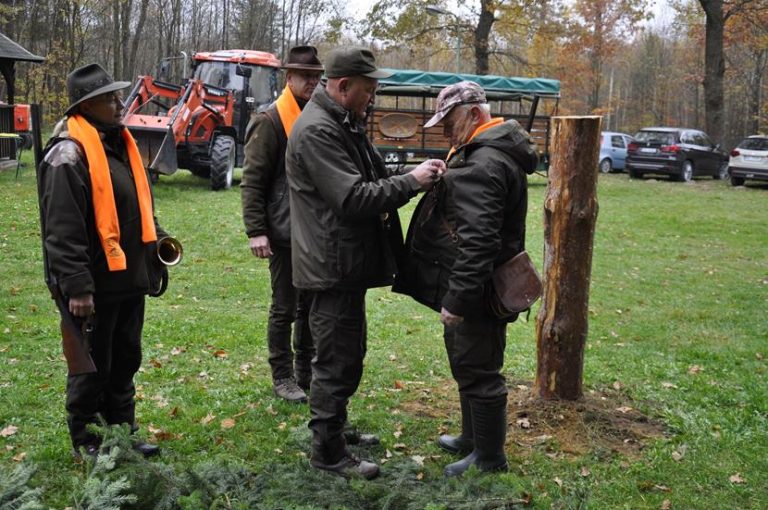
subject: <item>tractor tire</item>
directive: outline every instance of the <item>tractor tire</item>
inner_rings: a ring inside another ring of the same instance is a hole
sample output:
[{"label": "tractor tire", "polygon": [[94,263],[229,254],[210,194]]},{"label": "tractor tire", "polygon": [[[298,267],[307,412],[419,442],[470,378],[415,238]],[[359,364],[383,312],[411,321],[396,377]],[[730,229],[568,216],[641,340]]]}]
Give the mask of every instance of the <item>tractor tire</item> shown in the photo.
[{"label": "tractor tire", "polygon": [[210,179],[211,189],[215,191],[231,188],[233,177],[236,160],[236,144],[234,138],[228,135],[219,135],[214,140],[211,151],[210,162]]}]

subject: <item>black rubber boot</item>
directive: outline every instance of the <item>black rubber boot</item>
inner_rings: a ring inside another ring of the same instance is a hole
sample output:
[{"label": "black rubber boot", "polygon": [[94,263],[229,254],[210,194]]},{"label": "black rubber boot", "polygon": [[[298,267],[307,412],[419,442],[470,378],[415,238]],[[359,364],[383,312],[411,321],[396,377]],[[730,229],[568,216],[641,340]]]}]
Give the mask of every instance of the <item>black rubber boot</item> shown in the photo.
[{"label": "black rubber boot", "polygon": [[472,413],[468,398],[460,393],[460,399],[462,418],[462,428],[460,436],[442,435],[438,438],[437,443],[440,448],[450,453],[466,455],[473,451],[474,447]]},{"label": "black rubber boot", "polygon": [[444,472],[446,476],[461,476],[470,466],[474,465],[480,470],[485,472],[508,471],[508,465],[504,450],[507,423],[506,410],[506,396],[490,401],[470,400],[472,414],[475,445],[475,449],[465,458],[457,462],[447,465]]}]

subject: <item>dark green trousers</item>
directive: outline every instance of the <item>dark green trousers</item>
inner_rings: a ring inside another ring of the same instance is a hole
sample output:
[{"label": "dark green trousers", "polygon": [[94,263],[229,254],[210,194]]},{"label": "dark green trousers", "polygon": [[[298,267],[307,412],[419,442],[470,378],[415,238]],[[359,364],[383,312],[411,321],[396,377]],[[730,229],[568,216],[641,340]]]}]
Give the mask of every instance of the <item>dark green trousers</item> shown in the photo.
[{"label": "dark green trousers", "polygon": [[367,341],[365,307],[365,290],[355,291],[331,291],[310,292],[311,303],[309,322],[316,349],[316,355],[312,363],[313,374],[309,401],[310,407],[310,418],[309,427],[313,433],[312,448],[312,458],[331,464],[338,462],[346,453],[346,444],[343,434],[344,425],[347,420],[347,406],[349,399],[357,390],[363,373],[363,361],[366,353]]}]

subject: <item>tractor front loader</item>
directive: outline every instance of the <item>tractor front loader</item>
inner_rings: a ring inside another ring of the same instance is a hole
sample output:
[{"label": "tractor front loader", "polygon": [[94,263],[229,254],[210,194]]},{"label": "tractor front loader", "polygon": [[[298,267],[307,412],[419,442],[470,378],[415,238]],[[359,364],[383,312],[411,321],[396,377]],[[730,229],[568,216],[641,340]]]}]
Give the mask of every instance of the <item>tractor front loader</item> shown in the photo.
[{"label": "tractor front loader", "polygon": [[173,174],[179,167],[187,169],[197,176],[209,179],[212,190],[228,189],[231,185],[235,166],[242,165],[245,128],[252,112],[258,107],[272,101],[276,96],[276,71],[281,63],[272,54],[243,50],[232,50],[209,53],[197,53],[194,57],[194,75],[182,86],[155,80],[150,76],[140,76],[125,103],[124,122],[135,138],[145,164],[154,177]]}]

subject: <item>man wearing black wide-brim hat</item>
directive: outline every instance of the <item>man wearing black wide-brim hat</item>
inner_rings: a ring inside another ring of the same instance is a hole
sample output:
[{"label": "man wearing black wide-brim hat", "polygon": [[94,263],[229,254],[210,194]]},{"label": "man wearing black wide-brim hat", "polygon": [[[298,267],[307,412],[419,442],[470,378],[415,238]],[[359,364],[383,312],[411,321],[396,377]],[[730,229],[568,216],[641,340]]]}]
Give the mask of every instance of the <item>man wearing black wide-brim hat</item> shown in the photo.
[{"label": "man wearing black wide-brim hat", "polygon": [[[74,369],[70,357],[66,391],[67,422],[76,458],[84,454],[95,457],[99,450],[102,439],[87,426],[102,421],[109,425],[126,424],[136,431],[134,375],[140,367],[145,294],[157,292],[154,263],[158,236],[166,236],[154,218],[153,200],[148,176],[133,138],[123,125],[121,91],[130,83],[115,81],[99,64],[89,64],[73,71],[66,77],[70,103],[49,144],[39,170],[41,218],[49,285],[59,304],[63,324],[91,324],[90,353],[95,369]],[[145,456],[158,454],[158,447],[135,439],[133,447]]]},{"label": "man wearing black wide-brim hat", "polygon": [[[267,331],[267,341],[274,394],[288,402],[305,403],[311,379],[311,361],[315,352],[307,321],[307,308],[292,283],[289,200],[285,170],[285,150],[293,125],[311,96],[320,79],[323,69],[314,46],[297,46],[290,49],[283,67],[286,71],[286,86],[278,99],[263,112],[255,114],[248,128],[242,183],[242,198],[243,216],[250,249],[255,257],[269,259],[272,294]],[[292,347],[291,338],[292,324],[294,329]]]}]

